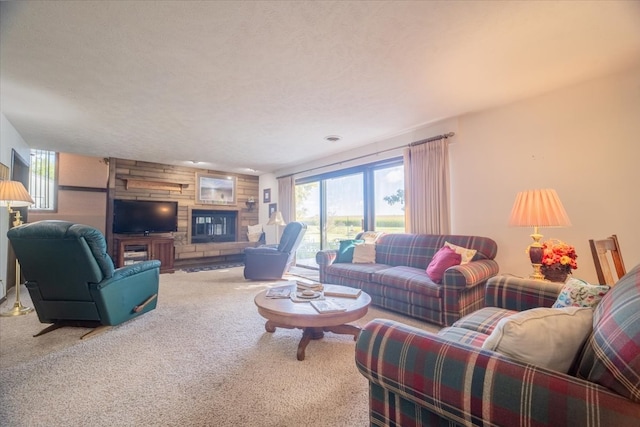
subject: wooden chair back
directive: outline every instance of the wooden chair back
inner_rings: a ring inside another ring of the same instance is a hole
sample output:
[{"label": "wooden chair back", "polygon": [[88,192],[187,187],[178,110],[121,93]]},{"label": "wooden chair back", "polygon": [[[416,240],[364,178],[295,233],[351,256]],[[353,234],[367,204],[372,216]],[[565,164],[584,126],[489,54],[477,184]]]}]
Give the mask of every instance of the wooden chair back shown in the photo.
[{"label": "wooden chair back", "polygon": [[[613,286],[626,272],[621,254],[619,243],[616,234],[605,239],[599,240],[589,240],[590,245],[598,278],[599,283]],[[611,267],[611,263],[613,263],[617,277],[614,277]]]}]

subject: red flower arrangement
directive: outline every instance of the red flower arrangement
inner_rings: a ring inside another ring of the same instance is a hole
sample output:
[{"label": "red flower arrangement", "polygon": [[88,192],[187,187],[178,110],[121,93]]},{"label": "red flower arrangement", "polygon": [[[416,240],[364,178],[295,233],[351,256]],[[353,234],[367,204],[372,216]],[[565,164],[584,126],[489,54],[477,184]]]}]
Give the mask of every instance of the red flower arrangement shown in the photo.
[{"label": "red flower arrangement", "polygon": [[564,279],[559,281],[565,281],[567,274],[571,274],[571,269],[577,269],[577,255],[575,251],[575,247],[567,244],[559,240],[553,239],[543,243],[542,273],[547,277],[553,273],[560,273],[564,275]]}]

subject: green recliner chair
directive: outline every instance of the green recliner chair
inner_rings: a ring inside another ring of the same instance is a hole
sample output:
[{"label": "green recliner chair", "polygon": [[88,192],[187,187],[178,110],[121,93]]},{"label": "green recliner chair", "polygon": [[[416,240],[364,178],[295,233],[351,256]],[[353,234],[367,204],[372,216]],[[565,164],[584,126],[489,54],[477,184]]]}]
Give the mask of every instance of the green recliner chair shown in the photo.
[{"label": "green recliner chair", "polygon": [[46,220],[23,225],[10,229],[7,234],[20,265],[27,287],[40,322],[53,324],[34,336],[38,336],[64,326],[96,327],[81,337],[87,338],[108,328],[122,323],[155,309],[157,301],[160,261],[150,260],[116,269],[108,253],[105,238],[99,230],[90,226],[55,220]]}]

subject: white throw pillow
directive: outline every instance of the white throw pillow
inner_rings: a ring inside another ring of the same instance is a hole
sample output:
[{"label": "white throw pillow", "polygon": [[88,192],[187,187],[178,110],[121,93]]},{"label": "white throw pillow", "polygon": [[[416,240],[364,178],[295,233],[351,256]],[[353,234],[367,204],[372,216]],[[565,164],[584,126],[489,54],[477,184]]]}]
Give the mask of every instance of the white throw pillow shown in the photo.
[{"label": "white throw pillow", "polygon": [[353,254],[353,258],[352,263],[375,263],[376,252],[375,248],[376,248],[375,244],[369,244],[365,243],[361,244],[355,246]]},{"label": "white throw pillow", "polygon": [[491,334],[483,343],[482,348],[495,351],[515,359],[541,367],[564,373],[568,372],[576,356],[592,329],[593,308],[568,307],[566,308],[537,308],[523,311],[500,320]]},{"label": "white throw pillow", "polygon": [[478,251],[473,249],[469,249],[459,246],[453,244],[445,241],[445,246],[447,246],[454,250],[457,253],[461,255],[462,261],[461,259],[461,264],[465,264],[471,261],[476,253]]},{"label": "white throw pillow", "polygon": [[252,234],[261,233],[263,232],[263,227],[261,224],[258,224],[254,225],[248,225],[248,234]]},{"label": "white throw pillow", "polygon": [[257,242],[259,241],[261,236],[262,236],[263,228],[261,224],[257,224],[255,225],[248,225],[248,231],[247,235],[249,242]]}]

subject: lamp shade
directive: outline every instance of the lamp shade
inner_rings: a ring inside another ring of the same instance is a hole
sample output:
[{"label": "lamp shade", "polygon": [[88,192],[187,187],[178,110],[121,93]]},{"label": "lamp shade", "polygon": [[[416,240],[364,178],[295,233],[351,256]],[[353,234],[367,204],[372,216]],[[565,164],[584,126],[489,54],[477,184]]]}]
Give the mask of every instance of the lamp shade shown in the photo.
[{"label": "lamp shade", "polygon": [[276,225],[281,226],[286,225],[286,224],[280,211],[275,211],[271,216],[267,224],[270,225]]},{"label": "lamp shade", "polygon": [[6,180],[4,181],[0,181],[0,206],[23,207],[32,205],[34,202],[29,194],[23,184],[17,181]]},{"label": "lamp shade", "polygon": [[510,226],[531,227],[557,227],[570,226],[571,224],[567,214],[555,190],[551,189],[538,189],[519,192],[517,196],[511,212],[509,223]]}]

